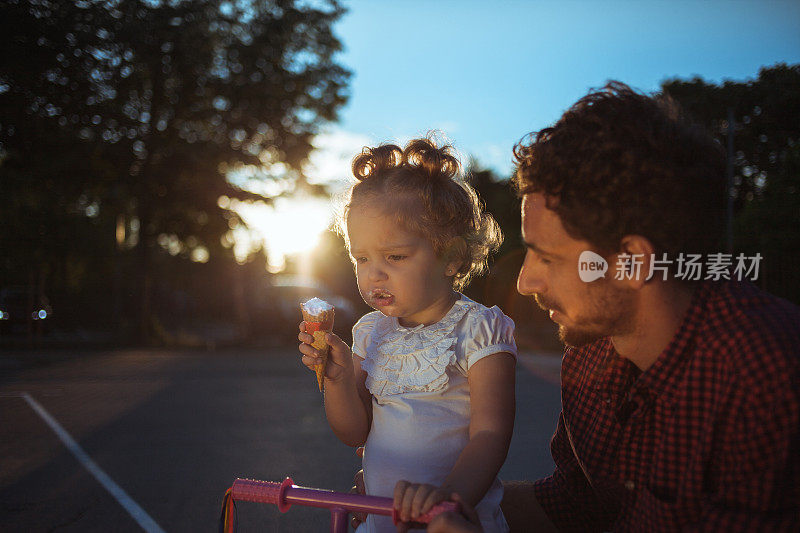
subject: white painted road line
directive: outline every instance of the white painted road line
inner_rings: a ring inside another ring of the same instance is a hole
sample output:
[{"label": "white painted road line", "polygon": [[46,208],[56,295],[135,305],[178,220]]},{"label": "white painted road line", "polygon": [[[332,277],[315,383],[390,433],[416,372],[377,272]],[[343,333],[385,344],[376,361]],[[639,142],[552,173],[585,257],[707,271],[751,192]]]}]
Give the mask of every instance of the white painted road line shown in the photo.
[{"label": "white painted road line", "polygon": [[65,446],[95,478],[128,512],[147,533],[164,533],[161,527],[117,484],[98,466],[72,437],[32,396],[26,392],[21,395],[36,413],[45,421],[56,434]]}]

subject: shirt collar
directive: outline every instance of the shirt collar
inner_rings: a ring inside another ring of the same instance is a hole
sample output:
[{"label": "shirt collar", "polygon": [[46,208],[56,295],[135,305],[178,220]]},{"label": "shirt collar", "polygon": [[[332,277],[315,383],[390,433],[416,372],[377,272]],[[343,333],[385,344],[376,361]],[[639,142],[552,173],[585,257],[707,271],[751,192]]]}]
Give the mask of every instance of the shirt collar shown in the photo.
[{"label": "shirt collar", "polygon": [[676,386],[680,379],[680,370],[694,347],[695,335],[701,324],[705,307],[713,287],[712,282],[705,282],[695,289],[691,302],[678,329],[670,342],[659,356],[654,364],[643,373],[638,373],[634,364],[619,355],[614,348],[610,338],[605,338],[602,342],[606,343],[606,357],[598,377],[597,388],[606,392],[621,392],[627,389],[632,380],[634,388],[658,398]]},{"label": "shirt collar", "polygon": [[682,375],[680,371],[691,354],[694,350],[697,332],[702,325],[705,308],[714,284],[710,281],[704,283],[695,289],[691,302],[677,331],[668,345],[662,352],[652,366],[642,373],[635,386],[644,388],[657,397],[674,388],[678,385]]},{"label": "shirt collar", "polygon": [[452,306],[444,316],[438,321],[432,324],[427,325],[423,324],[419,324],[415,326],[409,327],[401,325],[397,317],[389,317],[391,325],[393,328],[404,333],[413,333],[420,332],[424,330],[433,330],[440,329],[444,324],[445,326],[454,320],[457,321],[463,316],[465,309],[471,307],[475,302],[470,299],[461,293],[457,293],[458,297]]}]

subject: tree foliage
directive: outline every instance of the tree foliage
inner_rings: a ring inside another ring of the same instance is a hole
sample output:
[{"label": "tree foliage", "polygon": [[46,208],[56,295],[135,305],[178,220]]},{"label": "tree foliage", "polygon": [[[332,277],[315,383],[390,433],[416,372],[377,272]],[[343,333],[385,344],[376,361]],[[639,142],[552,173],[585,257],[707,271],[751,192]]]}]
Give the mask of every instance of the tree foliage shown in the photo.
[{"label": "tree foliage", "polygon": [[728,112],[732,110],[734,118],[734,191],[737,215],[735,221],[734,250],[751,255],[759,252],[764,258],[760,279],[763,286],[777,294],[800,302],[800,277],[797,272],[800,238],[800,88],[800,65],[779,64],[761,69],[756,79],[740,82],[727,80],[720,84],[708,83],[699,78],[688,80],[669,80],[662,85],[663,90],[677,100],[727,147],[728,139]]},{"label": "tree foliage", "polygon": [[[171,255],[205,262],[209,256],[233,258],[224,234],[242,222],[235,213],[219,205],[219,198],[269,201],[245,184],[267,180],[302,180],[301,169],[312,148],[311,142],[322,122],[333,120],[345,100],[349,73],[334,61],[341,46],[330,27],[344,12],[336,1],[310,3],[294,1],[220,0],[14,0],[4,2],[0,28],[3,52],[0,67],[0,207],[7,222],[0,230],[7,255],[2,265],[4,277],[17,278],[27,269],[41,269],[46,277],[71,254],[89,262],[91,256],[108,257],[114,253],[115,229],[123,227],[122,245],[136,259],[140,290],[146,295],[153,265]],[[83,241],[93,250],[78,251]]]}]

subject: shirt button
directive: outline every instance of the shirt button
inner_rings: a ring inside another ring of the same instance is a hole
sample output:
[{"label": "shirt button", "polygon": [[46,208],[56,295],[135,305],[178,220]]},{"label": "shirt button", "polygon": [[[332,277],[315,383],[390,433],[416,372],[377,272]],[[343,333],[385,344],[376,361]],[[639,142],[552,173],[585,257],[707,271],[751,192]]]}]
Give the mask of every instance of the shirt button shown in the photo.
[{"label": "shirt button", "polygon": [[627,490],[629,491],[633,491],[635,488],[635,483],[631,480],[627,480],[624,485]]}]

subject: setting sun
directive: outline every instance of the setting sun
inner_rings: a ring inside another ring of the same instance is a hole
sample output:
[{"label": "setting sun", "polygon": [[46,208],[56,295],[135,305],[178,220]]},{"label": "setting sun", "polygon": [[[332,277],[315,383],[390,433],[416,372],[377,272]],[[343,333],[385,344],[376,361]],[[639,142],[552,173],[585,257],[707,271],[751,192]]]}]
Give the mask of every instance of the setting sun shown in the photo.
[{"label": "setting sun", "polygon": [[[251,230],[257,234],[250,237],[262,242],[267,255],[269,271],[280,272],[285,266],[287,257],[309,251],[317,244],[319,237],[330,225],[332,218],[331,202],[327,199],[305,196],[277,198],[271,206],[261,203],[238,203],[235,209]],[[239,234],[235,234],[235,238],[239,240]]]}]

